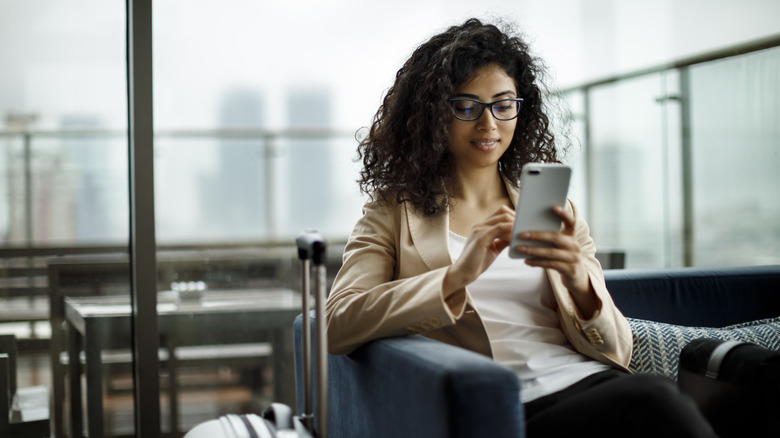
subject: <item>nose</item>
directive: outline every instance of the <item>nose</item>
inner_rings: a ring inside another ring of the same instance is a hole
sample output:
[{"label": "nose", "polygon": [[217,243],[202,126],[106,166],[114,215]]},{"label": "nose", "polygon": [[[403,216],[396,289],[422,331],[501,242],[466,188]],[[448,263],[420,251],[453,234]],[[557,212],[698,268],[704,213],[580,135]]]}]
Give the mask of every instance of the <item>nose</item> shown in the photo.
[{"label": "nose", "polygon": [[477,129],[488,131],[494,131],[497,127],[497,121],[489,108],[485,108],[479,119],[477,119]]}]

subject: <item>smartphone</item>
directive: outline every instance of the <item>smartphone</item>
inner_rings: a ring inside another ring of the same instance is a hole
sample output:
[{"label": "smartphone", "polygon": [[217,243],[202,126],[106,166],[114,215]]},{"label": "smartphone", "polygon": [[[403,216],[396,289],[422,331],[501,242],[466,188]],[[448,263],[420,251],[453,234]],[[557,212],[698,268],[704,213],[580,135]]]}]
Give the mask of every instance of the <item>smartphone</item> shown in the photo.
[{"label": "smartphone", "polygon": [[518,237],[520,233],[526,231],[559,231],[562,225],[561,220],[552,210],[553,206],[565,206],[571,177],[571,168],[565,165],[550,163],[528,163],[522,168],[521,175],[519,196],[516,203],[516,216],[513,226],[509,257],[516,258],[526,258],[525,254],[518,253],[515,249],[517,245],[536,246],[550,246],[545,243],[523,240]]}]

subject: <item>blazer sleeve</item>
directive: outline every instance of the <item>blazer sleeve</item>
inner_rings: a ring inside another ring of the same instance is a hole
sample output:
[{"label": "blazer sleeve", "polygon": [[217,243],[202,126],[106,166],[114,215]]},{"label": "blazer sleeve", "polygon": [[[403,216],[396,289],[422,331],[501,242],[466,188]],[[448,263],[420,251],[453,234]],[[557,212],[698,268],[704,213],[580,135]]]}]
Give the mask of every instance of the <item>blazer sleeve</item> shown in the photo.
[{"label": "blazer sleeve", "polygon": [[[607,290],[601,266],[595,257],[596,247],[590,235],[587,223],[577,212],[573,204],[568,203],[576,219],[575,234],[585,259],[586,266],[591,284],[601,304],[600,308],[589,320],[584,320],[580,315],[568,291],[564,294],[557,294],[562,320],[562,326],[574,347],[582,353],[614,366],[616,364],[623,368],[627,367],[631,357],[633,342],[631,329],[627,321],[615,304]],[[555,287],[564,288],[557,272],[549,271]]]},{"label": "blazer sleeve", "polygon": [[[423,332],[454,324],[465,308],[465,292],[456,295],[461,298],[443,300],[443,282],[447,267],[428,270],[422,260],[415,260],[413,251],[401,251],[401,241],[410,246],[408,233],[403,229],[406,223],[405,210],[401,206],[375,201],[367,203],[345,247],[342,266],[334,281],[326,306],[326,319],[329,353],[334,354],[347,354],[364,343],[374,339]],[[403,278],[399,278],[400,264],[405,265]]]}]

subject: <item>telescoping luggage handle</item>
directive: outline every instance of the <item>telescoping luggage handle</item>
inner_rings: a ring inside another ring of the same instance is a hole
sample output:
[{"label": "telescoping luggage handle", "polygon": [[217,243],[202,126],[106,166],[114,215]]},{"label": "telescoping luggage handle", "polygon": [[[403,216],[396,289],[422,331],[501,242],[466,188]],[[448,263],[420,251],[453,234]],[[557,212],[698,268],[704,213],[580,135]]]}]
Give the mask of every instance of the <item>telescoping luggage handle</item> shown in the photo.
[{"label": "telescoping luggage handle", "polygon": [[314,432],[314,413],[312,407],[311,358],[311,337],[310,304],[311,286],[310,281],[312,266],[315,271],[315,319],[316,327],[315,340],[316,344],[317,406],[316,414],[318,437],[327,438],[327,342],[325,334],[325,327],[324,308],[326,297],[326,270],[325,266],[326,252],[326,242],[318,232],[313,230],[307,230],[300,234],[296,240],[299,258],[302,262],[303,283],[302,304],[302,328],[304,412],[299,415],[307,429]]}]

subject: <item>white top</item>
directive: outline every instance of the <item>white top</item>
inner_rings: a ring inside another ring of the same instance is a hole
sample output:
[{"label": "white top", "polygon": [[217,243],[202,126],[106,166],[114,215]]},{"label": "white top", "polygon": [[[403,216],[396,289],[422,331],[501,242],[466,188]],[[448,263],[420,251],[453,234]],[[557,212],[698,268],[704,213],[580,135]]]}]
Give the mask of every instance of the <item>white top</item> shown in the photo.
[{"label": "white top", "polygon": [[[544,269],[527,266],[522,259],[511,259],[506,248],[488,269],[475,281],[467,287],[485,327],[491,344],[494,360],[514,370],[521,381],[521,398],[523,403],[563,389],[592,374],[609,369],[608,366],[579,353],[571,346],[561,328],[557,311],[557,304]],[[450,231],[449,252],[454,261],[462,252],[467,239]]]}]

